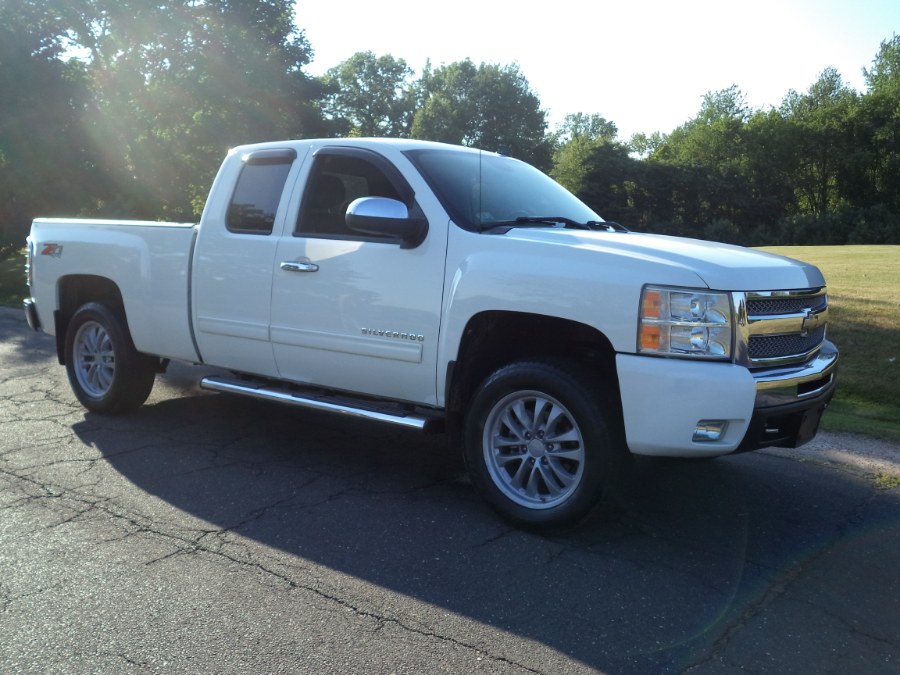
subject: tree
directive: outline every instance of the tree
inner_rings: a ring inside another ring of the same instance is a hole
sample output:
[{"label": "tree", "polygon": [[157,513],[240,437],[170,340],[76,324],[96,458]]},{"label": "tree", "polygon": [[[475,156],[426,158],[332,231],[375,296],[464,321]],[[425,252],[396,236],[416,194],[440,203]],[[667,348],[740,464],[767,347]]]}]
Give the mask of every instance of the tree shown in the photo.
[{"label": "tree", "polygon": [[149,218],[193,219],[198,214],[218,164],[227,148],[242,143],[324,132],[318,106],[322,86],[301,70],[309,61],[311,48],[293,23],[293,3],[288,0],[258,0],[250,3],[237,0],[162,0],[153,4],[138,0],[82,0],[78,3],[60,3],[67,9],[73,41],[83,50],[98,112],[93,130],[97,146],[108,150],[103,163],[118,186],[116,202],[98,205],[98,211]]},{"label": "tree", "polygon": [[412,127],[412,137],[479,147],[486,150],[498,151],[524,160],[544,169],[549,169],[551,158],[551,144],[546,134],[546,112],[540,108],[540,100],[530,87],[517,65],[474,64],[470,59],[433,69],[428,63],[420,80],[423,103],[415,115]]},{"label": "tree", "polygon": [[616,125],[598,114],[575,113],[566,115],[563,122],[558,126],[554,134],[554,145],[553,166],[550,175],[573,193],[578,194],[584,191],[586,187],[585,182],[593,149],[600,145],[615,142],[618,131]]},{"label": "tree", "polygon": [[617,140],[618,130],[615,124],[598,114],[587,114],[578,112],[567,114],[562,122],[558,125],[554,135],[557,144],[563,145],[577,138],[581,138],[594,142],[611,142]]},{"label": "tree", "polygon": [[327,91],[322,112],[340,126],[342,133],[355,136],[409,137],[416,106],[416,91],[411,79],[414,72],[403,59],[396,59],[390,55],[378,56],[369,51],[358,52],[342,63],[328,71],[322,81]]},{"label": "tree", "polygon": [[653,156],[657,160],[675,162],[685,165],[700,166],[718,166],[733,165],[740,162],[743,129],[750,115],[750,111],[746,104],[744,95],[735,84],[728,88],[705,94],[697,116],[673,131]]},{"label": "tree", "polygon": [[895,214],[900,214],[900,36],[894,34],[893,39],[882,41],[871,70],[863,70],[869,91],[862,99],[858,113],[860,120],[858,128],[868,130],[868,136],[860,140],[869,151],[869,163],[867,169],[872,197],[872,201],[887,205]]},{"label": "tree", "polygon": [[744,170],[749,186],[750,196],[741,219],[748,230],[748,243],[775,243],[778,236],[778,222],[798,211],[794,178],[799,168],[800,158],[794,149],[797,143],[798,127],[778,109],[754,112],[746,126],[743,137]]},{"label": "tree", "polygon": [[885,90],[895,91],[900,84],[900,35],[894,34],[892,39],[883,41],[880,45],[879,51],[874,60],[872,69],[862,69],[870,93]]},{"label": "tree", "polygon": [[793,137],[793,151],[797,154],[796,169],[792,181],[797,192],[801,208],[819,217],[839,205],[838,176],[855,150],[849,126],[850,113],[858,102],[856,93],[844,84],[840,74],[833,68],[826,68],[805,95],[791,90],[782,104],[781,113],[798,127]]},{"label": "tree", "polygon": [[38,215],[57,215],[80,213],[89,203],[87,196],[97,183],[96,157],[92,155],[82,125],[88,109],[83,68],[77,63],[65,63],[59,58],[64,48],[65,26],[56,12],[37,0],[0,3],[0,166],[0,240],[23,240],[31,220]]},{"label": "tree", "polygon": [[650,156],[649,161],[682,168],[678,184],[674,185],[673,200],[678,206],[674,214],[677,221],[690,230],[704,230],[717,221],[719,231],[726,229],[722,223],[730,223],[735,232],[748,225],[741,220],[752,200],[745,164],[746,126],[751,113],[739,88],[734,84],[728,88],[706,94],[697,115],[665,137]]},{"label": "tree", "polygon": [[655,153],[663,146],[667,139],[667,135],[657,131],[649,135],[649,136],[642,132],[634,133],[628,143],[632,153],[641,158],[645,159]]},{"label": "tree", "polygon": [[584,153],[581,167],[582,179],[576,194],[604,218],[632,226],[639,221],[635,200],[641,169],[639,162],[630,157],[627,147],[623,144],[606,141],[598,141],[590,145],[584,142],[584,137],[575,137],[566,147],[575,148]]}]

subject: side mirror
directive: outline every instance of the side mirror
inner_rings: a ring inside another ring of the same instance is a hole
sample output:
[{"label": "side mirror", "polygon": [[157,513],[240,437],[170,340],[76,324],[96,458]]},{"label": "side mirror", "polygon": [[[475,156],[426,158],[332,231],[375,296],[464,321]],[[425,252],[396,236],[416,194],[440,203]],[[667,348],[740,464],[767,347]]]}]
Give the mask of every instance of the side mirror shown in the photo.
[{"label": "side mirror", "polygon": [[400,239],[401,248],[414,248],[423,242],[428,229],[427,221],[423,218],[411,217],[405,204],[397,200],[381,197],[362,197],[350,202],[346,212],[346,223],[349,229],[363,234]]}]

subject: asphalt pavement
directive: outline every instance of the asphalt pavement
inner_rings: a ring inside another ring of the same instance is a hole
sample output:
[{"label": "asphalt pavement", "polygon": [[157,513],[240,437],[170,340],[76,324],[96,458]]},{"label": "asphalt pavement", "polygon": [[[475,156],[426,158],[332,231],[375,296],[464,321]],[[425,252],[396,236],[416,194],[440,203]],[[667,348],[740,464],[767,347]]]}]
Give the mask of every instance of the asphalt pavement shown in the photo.
[{"label": "asphalt pavement", "polygon": [[177,364],[158,380],[148,403],[133,415],[111,418],[88,414],[75,402],[49,336],[29,331],[18,310],[0,309],[0,673],[588,673],[896,673],[900,671],[900,493],[889,473],[900,466],[889,454],[877,470],[833,460],[831,447],[799,453],[757,453],[708,461],[638,460],[632,479],[583,526],[565,535],[542,537],[509,528],[478,499],[447,439],[198,390],[198,370]]}]

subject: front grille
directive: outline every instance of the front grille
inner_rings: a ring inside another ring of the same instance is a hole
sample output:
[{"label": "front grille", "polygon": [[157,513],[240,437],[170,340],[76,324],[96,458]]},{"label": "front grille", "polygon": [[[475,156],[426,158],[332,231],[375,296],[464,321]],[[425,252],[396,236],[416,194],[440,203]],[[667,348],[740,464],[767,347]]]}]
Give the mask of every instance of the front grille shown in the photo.
[{"label": "front grille", "polygon": [[799,291],[773,291],[738,294],[736,306],[743,308],[739,313],[740,333],[743,339],[743,350],[739,350],[739,360],[754,368],[762,368],[803,362],[820,349],[825,340],[828,315],[827,294],[824,288]]},{"label": "front grille", "polygon": [[749,298],[747,302],[747,311],[750,316],[768,316],[802,313],[808,308],[815,312],[819,312],[827,308],[827,295],[823,294],[818,296],[814,296],[766,298]]},{"label": "front grille", "polygon": [[799,334],[776,335],[770,336],[751,336],[749,340],[749,352],[751,360],[780,358],[798,355],[804,356],[818,347],[825,340],[825,327],[823,326],[805,335]]}]

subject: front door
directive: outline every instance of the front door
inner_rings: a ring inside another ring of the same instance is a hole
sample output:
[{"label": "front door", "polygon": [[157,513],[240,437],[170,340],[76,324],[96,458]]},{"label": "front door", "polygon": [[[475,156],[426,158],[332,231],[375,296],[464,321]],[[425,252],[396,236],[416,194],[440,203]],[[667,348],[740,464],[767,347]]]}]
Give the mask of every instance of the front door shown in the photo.
[{"label": "front door", "polygon": [[349,203],[360,196],[382,196],[404,201],[413,211],[418,208],[411,188],[383,156],[357,148],[322,148],[314,155],[294,232],[287,228],[277,247],[273,284],[270,334],[278,373],[283,379],[430,405],[436,403],[436,361],[444,272],[446,238],[433,228],[419,247],[403,249],[398,241],[355,233],[347,228],[343,216]]}]

